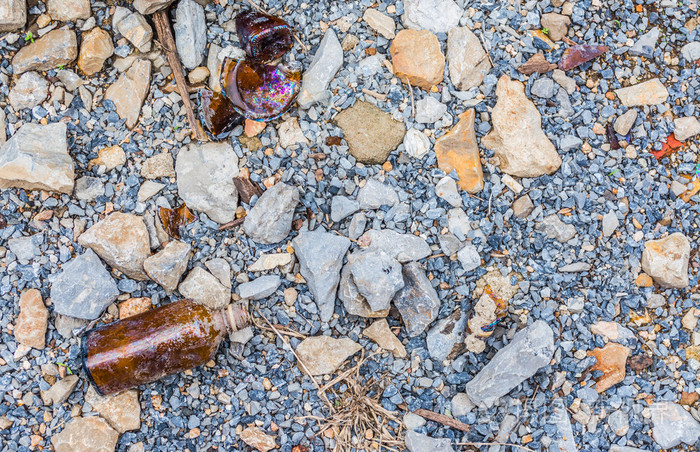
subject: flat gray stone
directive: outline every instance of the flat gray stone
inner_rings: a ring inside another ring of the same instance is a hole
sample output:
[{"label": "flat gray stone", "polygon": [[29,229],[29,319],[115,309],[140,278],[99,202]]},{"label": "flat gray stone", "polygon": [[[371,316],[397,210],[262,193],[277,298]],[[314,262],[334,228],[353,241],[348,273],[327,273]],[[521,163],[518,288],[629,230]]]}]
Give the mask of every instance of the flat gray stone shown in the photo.
[{"label": "flat gray stone", "polygon": [[431,357],[439,363],[447,359],[452,359],[464,350],[464,341],[467,324],[467,315],[464,314],[461,309],[456,309],[450,316],[440,320],[430,330],[427,334],[426,341],[428,350]]},{"label": "flat gray stone", "polygon": [[557,90],[553,80],[547,77],[538,79],[531,85],[531,94],[541,98],[550,99],[556,94]]},{"label": "flat gray stone", "polygon": [[576,236],[576,230],[573,225],[562,222],[555,213],[544,218],[536,227],[537,230],[546,234],[548,238],[553,238],[563,243],[567,242]]},{"label": "flat gray stone", "polygon": [[575,79],[568,77],[564,71],[557,69],[555,69],[552,74],[553,80],[559,84],[569,95],[573,94],[576,90],[577,85]]},{"label": "flat gray stone", "polygon": [[26,0],[0,0],[0,33],[9,32],[21,29],[25,26],[27,18],[27,11]]},{"label": "flat gray stone", "polygon": [[395,189],[391,186],[373,179],[369,179],[364,186],[358,192],[357,200],[359,203],[359,208],[363,210],[370,209],[378,209],[384,205],[391,207],[398,203],[399,199]]},{"label": "flat gray stone", "polygon": [[180,279],[187,268],[188,262],[191,256],[192,249],[189,244],[176,240],[171,240],[165,245],[163,249],[149,257],[144,262],[144,269],[148,276],[164,288],[168,294],[172,293],[177,287]]},{"label": "flat gray stone", "polygon": [[279,275],[264,275],[266,276],[261,276],[252,281],[241,284],[238,286],[237,291],[241,298],[251,300],[257,300],[268,297],[274,293],[280,285],[281,281]]},{"label": "flat gray stone", "polygon": [[301,90],[297,99],[299,106],[303,109],[307,109],[316,103],[327,101],[330,97],[328,86],[335,76],[338,71],[343,65],[343,50],[336,34],[332,28],[328,28],[318,48],[310,65],[304,74],[302,84]]},{"label": "flat gray stone", "polygon": [[165,8],[173,2],[173,0],[134,0],[133,3],[134,8],[142,14],[145,15],[151,14]]},{"label": "flat gray stone", "polygon": [[339,196],[334,196],[331,202],[331,220],[336,223],[342,221],[342,220],[358,211],[360,208],[359,203],[344,196],[337,195]]},{"label": "flat gray stone", "polygon": [[358,291],[366,300],[372,311],[380,311],[388,309],[394,294],[404,286],[401,265],[391,256],[380,250],[367,250],[354,253],[348,256],[348,265],[355,285]]},{"label": "flat gray stone", "polygon": [[321,320],[325,322],[330,321],[335,308],[336,293],[339,281],[344,256],[350,246],[350,240],[336,234],[318,230],[302,232],[291,242],[300,265],[300,272],[305,279],[318,307]]},{"label": "flat gray stone", "polygon": [[299,193],[297,188],[280,182],[265,191],[245,218],[243,228],[246,234],[255,242],[265,244],[277,243],[285,239],[291,230],[294,210],[299,202]]},{"label": "flat gray stone", "polygon": [[17,111],[24,109],[30,109],[42,103],[48,96],[48,92],[49,84],[44,77],[34,71],[30,71],[22,74],[17,81],[10,92],[8,99],[13,108]]},{"label": "flat gray stone", "polygon": [[473,270],[477,268],[481,265],[481,258],[475,246],[471,243],[467,243],[457,254],[459,260],[464,270],[468,272]]},{"label": "flat gray stone", "polygon": [[642,35],[628,51],[628,54],[634,56],[641,56],[647,58],[652,58],[655,47],[660,34],[659,28],[654,27],[654,28]]},{"label": "flat gray stone", "polygon": [[50,297],[54,306],[54,311],[62,315],[89,320],[93,320],[99,317],[102,313],[117,297],[119,293],[116,283],[94,251],[88,249],[83,253],[62,266],[61,272],[50,278],[51,285]]},{"label": "flat gray stone", "polygon": [[424,271],[416,262],[411,262],[403,266],[404,287],[395,294],[393,301],[401,316],[408,335],[414,337],[420,334],[434,321],[438,314],[440,305],[440,300],[436,291]]},{"label": "flat gray stone", "polygon": [[373,250],[380,250],[395,258],[401,263],[419,260],[428,257],[431,253],[430,247],[423,238],[410,234],[401,234],[389,229],[378,230],[372,229],[363,234],[358,241],[361,247]]},{"label": "flat gray stone", "polygon": [[653,403],[650,408],[651,418],[653,425],[652,435],[657,444],[663,449],[670,449],[683,443],[692,446],[700,439],[700,424],[693,417],[693,416],[680,405],[672,402],[665,401]]},{"label": "flat gray stone", "polygon": [[680,141],[684,141],[696,135],[700,134],[700,121],[694,117],[691,116],[687,117],[678,118],[674,120],[674,137]]},{"label": "flat gray stone", "polygon": [[490,407],[500,398],[508,393],[522,382],[536,374],[541,368],[549,365],[555,350],[552,329],[544,322],[539,320],[515,334],[510,343],[497,352],[488,364],[470,381],[466,385],[465,391],[469,397],[476,405]]},{"label": "flat gray stone", "polygon": [[700,59],[700,41],[695,41],[684,45],[681,50],[681,53],[683,57],[688,63],[693,62]]},{"label": "flat gray stone", "polygon": [[584,262],[576,262],[570,264],[559,267],[558,271],[564,273],[570,273],[585,272],[591,270],[591,264]]},{"label": "flat gray stone", "polygon": [[549,417],[548,423],[556,425],[556,435],[552,442],[559,449],[554,449],[560,452],[577,452],[578,449],[574,440],[574,436],[569,415],[564,404],[559,397],[552,402],[552,411]]},{"label": "flat gray stone", "polygon": [[605,237],[609,237],[612,235],[619,225],[619,221],[615,212],[611,210],[611,211],[607,212],[603,217],[602,223],[603,235]]},{"label": "flat gray stone", "polygon": [[176,12],[176,21],[173,27],[174,28],[177,51],[184,66],[189,69],[197,67],[203,60],[207,42],[206,37],[206,25],[204,9],[202,6],[193,0],[179,0]]},{"label": "flat gray stone", "polygon": [[432,96],[426,96],[426,97],[416,102],[416,111],[414,120],[418,123],[429,124],[437,122],[447,111],[447,106]]},{"label": "flat gray stone", "polygon": [[637,109],[630,109],[617,118],[614,123],[614,129],[618,134],[623,135],[627,135],[633,126],[637,118],[638,114]]},{"label": "flat gray stone", "polygon": [[440,246],[441,251],[447,256],[450,257],[457,253],[465,245],[453,234],[448,232],[447,234],[442,234],[438,236],[438,239]]},{"label": "flat gray stone", "polygon": [[406,446],[410,452],[454,452],[454,450],[449,439],[435,439],[425,435],[416,432],[412,430],[407,430],[405,437],[405,442]]},{"label": "flat gray stone", "polygon": [[35,256],[41,254],[40,246],[44,241],[44,236],[42,233],[34,234],[35,235],[8,239],[7,245],[11,252],[16,256],[20,263],[27,264],[33,260]]}]

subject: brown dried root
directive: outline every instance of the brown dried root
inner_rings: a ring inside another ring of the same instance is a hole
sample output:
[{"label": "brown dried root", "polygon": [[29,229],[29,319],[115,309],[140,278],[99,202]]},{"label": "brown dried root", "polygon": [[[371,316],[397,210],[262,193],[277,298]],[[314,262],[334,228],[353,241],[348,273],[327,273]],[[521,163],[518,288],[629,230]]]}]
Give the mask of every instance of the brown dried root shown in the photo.
[{"label": "brown dried root", "polygon": [[[360,368],[372,355],[365,357],[363,353],[354,365],[336,377],[320,389],[321,394],[331,394],[334,404],[335,412],[325,419],[309,415],[304,418],[319,420],[320,434],[336,440],[332,452],[369,451],[399,451],[405,449],[403,438],[403,424],[397,413],[386,410],[380,403],[382,393],[389,379],[386,375],[380,378],[370,377],[365,380],[360,373]],[[347,386],[346,392],[340,392],[334,388],[343,385]],[[393,421],[397,427],[390,426],[389,421]]]}]

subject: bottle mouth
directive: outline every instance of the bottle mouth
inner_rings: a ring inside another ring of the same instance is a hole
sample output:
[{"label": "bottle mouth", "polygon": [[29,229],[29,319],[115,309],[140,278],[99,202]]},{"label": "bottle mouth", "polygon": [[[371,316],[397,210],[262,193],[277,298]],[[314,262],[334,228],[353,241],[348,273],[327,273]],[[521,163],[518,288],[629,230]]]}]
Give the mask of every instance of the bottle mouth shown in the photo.
[{"label": "bottle mouth", "polygon": [[251,321],[247,303],[243,302],[231,303],[226,308],[224,317],[230,332],[236,332],[250,325]]}]

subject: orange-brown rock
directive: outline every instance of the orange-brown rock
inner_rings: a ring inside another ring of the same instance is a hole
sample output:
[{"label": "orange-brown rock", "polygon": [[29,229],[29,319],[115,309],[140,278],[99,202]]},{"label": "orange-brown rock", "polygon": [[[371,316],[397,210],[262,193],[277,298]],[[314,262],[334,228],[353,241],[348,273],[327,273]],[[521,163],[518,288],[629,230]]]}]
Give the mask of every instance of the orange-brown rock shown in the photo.
[{"label": "orange-brown rock", "polygon": [[119,318],[122,319],[138,314],[145,312],[151,308],[151,302],[150,298],[146,297],[142,297],[140,298],[131,298],[119,304]]},{"label": "orange-brown rock", "polygon": [[110,34],[98,27],[96,27],[84,34],[83,33],[79,56],[77,62],[78,66],[84,74],[89,76],[95,74],[101,70],[106,59],[112,56],[114,52],[114,48]]},{"label": "orange-brown rock", "polygon": [[445,64],[445,57],[441,50],[437,36],[428,30],[402,30],[396,36],[390,48],[390,52],[395,75],[404,83],[407,78],[411,85],[420,87],[427,90],[442,82]]},{"label": "orange-brown rock", "polygon": [[36,289],[31,289],[22,293],[20,297],[20,313],[18,317],[14,331],[15,338],[20,343],[38,349],[43,349],[45,346],[45,335],[47,327],[48,312],[42,300],[41,293]]},{"label": "orange-brown rock", "polygon": [[76,59],[78,52],[77,39],[75,31],[63,29],[53,30],[47,33],[42,37],[34,42],[21,48],[14,56],[12,62],[13,70],[16,75],[32,70],[43,71],[57,68],[60,65],[64,65],[72,62]]},{"label": "orange-brown rock", "polygon": [[682,405],[691,406],[695,404],[698,400],[700,398],[700,394],[696,392],[687,392],[683,391],[679,402]]},{"label": "orange-brown rock", "polygon": [[635,284],[639,287],[652,287],[653,285],[653,281],[651,277],[645,273],[641,273],[635,280]]},{"label": "orange-brown rock", "polygon": [[245,119],[245,135],[248,137],[252,137],[256,136],[265,129],[266,123],[262,121],[256,121],[249,119]]},{"label": "orange-brown rock", "polygon": [[435,150],[438,161],[438,167],[447,174],[455,170],[459,178],[458,184],[460,188],[470,193],[477,193],[484,188],[483,174],[474,127],[475,117],[475,109],[470,109],[460,115],[458,124],[445,135],[436,141]]},{"label": "orange-brown rock", "polygon": [[629,348],[616,343],[608,343],[602,348],[597,348],[592,351],[587,352],[587,356],[594,356],[598,362],[589,368],[590,371],[600,371],[604,374],[597,379],[596,390],[598,393],[602,393],[614,385],[623,381],[626,374],[626,364],[628,356],[630,352]]}]

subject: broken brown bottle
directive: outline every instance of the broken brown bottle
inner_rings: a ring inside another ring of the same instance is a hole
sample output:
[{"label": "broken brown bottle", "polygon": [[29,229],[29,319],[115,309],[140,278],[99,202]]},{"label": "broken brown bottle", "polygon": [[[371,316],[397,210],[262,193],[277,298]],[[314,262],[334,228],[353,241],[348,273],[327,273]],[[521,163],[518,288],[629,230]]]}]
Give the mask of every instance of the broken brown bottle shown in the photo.
[{"label": "broken brown bottle", "polygon": [[199,110],[200,120],[210,137],[215,140],[219,140],[227,138],[236,126],[244,123],[244,117],[237,112],[230,100],[223,95],[206,89],[201,89],[198,94],[199,102]]},{"label": "broken brown bottle", "polygon": [[291,49],[293,44],[291,28],[288,23],[280,18],[249,9],[241,12],[236,16],[236,29],[240,43],[250,60],[258,62],[270,62],[279,58]]},{"label": "broken brown bottle", "polygon": [[166,376],[202,365],[214,357],[219,345],[227,333],[236,331],[248,325],[250,320],[246,307],[240,304],[232,304],[221,310],[212,310],[191,300],[181,300],[87,331],[84,335],[81,346],[82,361],[89,379],[100,394],[107,395],[155,381]]}]

